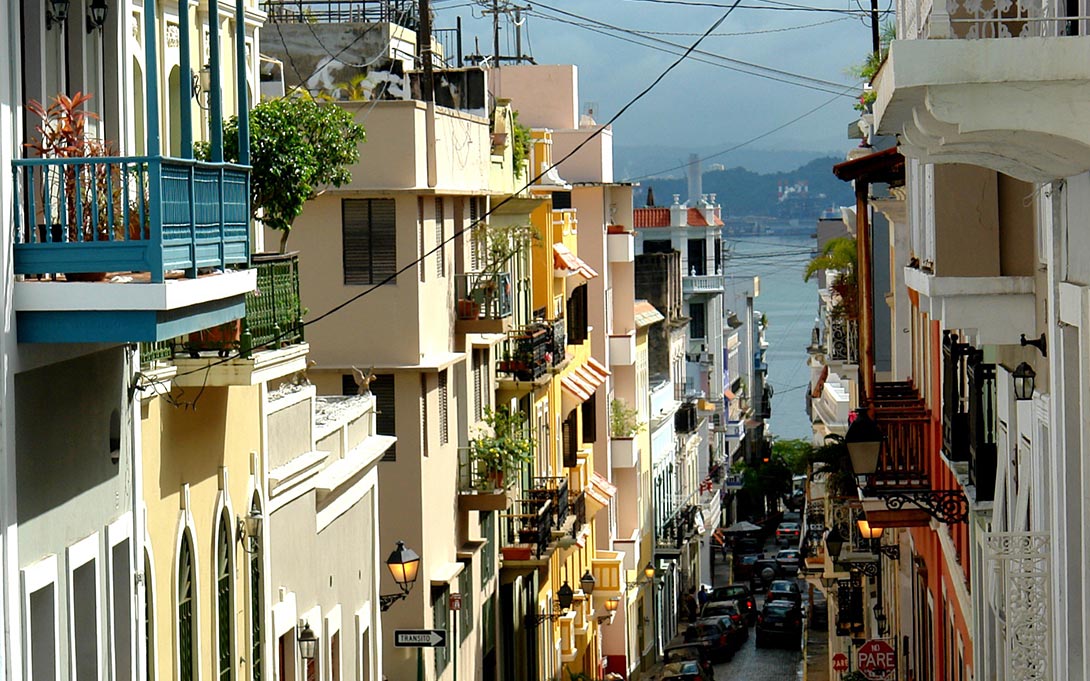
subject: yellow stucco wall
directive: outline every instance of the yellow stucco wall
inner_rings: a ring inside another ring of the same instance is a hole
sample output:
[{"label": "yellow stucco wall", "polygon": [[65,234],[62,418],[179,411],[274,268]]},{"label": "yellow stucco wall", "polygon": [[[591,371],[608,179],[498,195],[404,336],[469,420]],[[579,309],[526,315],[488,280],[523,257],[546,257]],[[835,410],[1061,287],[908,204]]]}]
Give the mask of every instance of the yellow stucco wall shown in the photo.
[{"label": "yellow stucco wall", "polygon": [[[215,544],[217,521],[226,504],[234,564],[234,615],[236,678],[249,678],[249,618],[248,557],[234,537],[237,518],[247,514],[255,490],[251,469],[252,453],[260,452],[260,387],[204,388],[194,409],[173,406],[161,397],[147,400],[143,406],[141,422],[144,496],[147,512],[147,532],[151,556],[149,610],[154,630],[153,672],[148,678],[171,679],[177,676],[177,567],[178,549],[183,526],[188,527],[193,537],[196,596],[194,624],[197,654],[194,666],[198,678],[214,678],[217,663],[215,581]],[[197,392],[189,388],[184,395],[175,390],[177,400],[194,400]]]}]

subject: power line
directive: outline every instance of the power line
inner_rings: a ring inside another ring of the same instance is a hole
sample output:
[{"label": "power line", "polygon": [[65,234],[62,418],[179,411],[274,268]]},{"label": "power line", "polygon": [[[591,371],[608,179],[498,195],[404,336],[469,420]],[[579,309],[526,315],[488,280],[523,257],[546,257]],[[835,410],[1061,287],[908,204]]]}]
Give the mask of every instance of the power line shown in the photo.
[{"label": "power line", "polygon": [[[809,82],[814,84],[836,88],[844,88],[845,84],[825,80],[728,57],[704,50],[692,50],[698,54],[745,67],[769,72],[781,76]],[[535,2],[535,6],[563,15],[584,21],[588,21],[608,29],[642,37],[675,49],[685,49],[683,45],[659,38],[643,36],[637,32],[602,21],[563,10],[555,8],[541,2]]]},{"label": "power line", "polygon": [[[783,2],[777,2],[773,0],[761,0],[773,6],[756,6],[748,5],[739,7],[743,9],[757,9],[781,11],[801,11],[845,14],[855,16],[865,14],[859,10],[813,7]],[[727,6],[720,3],[710,2],[703,2],[695,0],[627,0],[631,2],[641,2],[657,4],[693,6],[698,7],[720,8]],[[891,10],[884,10],[882,14],[889,14]],[[869,15],[869,11],[864,12]]]},{"label": "power line", "polygon": [[[515,197],[535,184],[548,173],[573,156],[615,122],[633,106],[647,95],[679,65],[717,28],[722,24],[742,0],[736,0],[733,6],[729,7],[725,13],[681,55],[664,70],[649,84],[633,97],[604,124],[596,127],[592,133],[561,158],[530,179],[520,188],[490,208],[475,220],[454,232],[435,246],[382,280],[363,291],[350,297],[317,317],[302,324],[304,328],[318,323],[396,279],[400,275],[412,269],[466,232],[471,230]],[[209,371],[214,367],[239,358],[240,352],[213,362],[204,367],[176,375],[180,377],[204,371]],[[289,329],[276,337],[254,348],[258,349],[274,345],[294,331]]]}]

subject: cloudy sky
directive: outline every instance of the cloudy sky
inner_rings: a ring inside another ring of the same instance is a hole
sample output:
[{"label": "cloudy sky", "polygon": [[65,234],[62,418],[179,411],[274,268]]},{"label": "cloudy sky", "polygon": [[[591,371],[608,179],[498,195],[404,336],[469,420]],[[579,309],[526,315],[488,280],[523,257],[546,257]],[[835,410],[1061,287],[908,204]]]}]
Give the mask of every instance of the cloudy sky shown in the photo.
[{"label": "cloudy sky", "polygon": [[[859,84],[848,73],[850,67],[863,61],[870,49],[870,30],[855,0],[741,0],[727,18],[698,48],[706,53],[692,55],[615,124],[615,144],[685,147],[704,155],[770,132],[768,136],[751,144],[752,148],[844,152],[848,123],[858,115],[852,108]],[[581,101],[598,103],[599,121],[607,119],[663,71],[681,52],[726,13],[735,0],[547,0],[543,3],[526,0],[531,9],[523,12],[523,51],[542,63],[574,63],[579,66]],[[482,4],[491,6],[492,0],[433,0],[437,28],[453,26],[458,15],[462,17],[465,52],[473,53],[475,36],[486,55],[492,52],[491,18],[481,15]],[[515,54],[513,15],[501,21],[501,50],[505,56]],[[808,115],[776,132],[771,132],[804,114]],[[880,0],[881,9],[886,9],[890,0]],[[747,66],[723,58],[753,64]]]}]

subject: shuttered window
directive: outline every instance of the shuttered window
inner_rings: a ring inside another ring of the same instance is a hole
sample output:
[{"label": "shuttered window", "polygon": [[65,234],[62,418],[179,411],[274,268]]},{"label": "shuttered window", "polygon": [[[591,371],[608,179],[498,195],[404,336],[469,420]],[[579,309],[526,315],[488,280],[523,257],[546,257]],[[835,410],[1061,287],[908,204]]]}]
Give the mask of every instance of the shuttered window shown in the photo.
[{"label": "shuttered window", "polygon": [[487,373],[486,364],[487,352],[483,349],[474,349],[472,354],[473,368],[474,412],[474,419],[480,422],[484,417],[484,409],[486,405],[486,399],[485,386]]},{"label": "shuttered window", "polygon": [[[375,407],[377,411],[375,422],[375,429],[377,434],[388,435],[392,436],[396,434],[395,405],[395,382],[393,374],[377,374],[375,379],[370,383],[370,388],[375,397]],[[396,461],[396,443],[389,447],[381,460],[385,462]]]},{"label": "shuttered window", "polygon": [[439,417],[440,444],[445,445],[449,443],[448,394],[448,370],[439,371],[438,381]]},{"label": "shuttered window", "polygon": [[427,251],[425,239],[424,197],[418,197],[417,205],[418,211],[418,260],[417,265],[419,281],[424,283],[426,278],[425,273],[426,268],[424,255]]},{"label": "shuttered window", "polygon": [[596,393],[581,404],[582,420],[582,440],[586,443],[592,443],[596,441]]},{"label": "shuttered window", "polygon": [[574,408],[564,420],[562,424],[563,454],[563,465],[568,468],[575,468],[578,464],[578,443],[579,437],[577,412]]},{"label": "shuttered window", "polygon": [[585,284],[575,288],[567,301],[567,318],[568,344],[577,345],[582,343],[586,340],[588,323],[587,310],[587,287]]},{"label": "shuttered window", "polygon": [[[369,285],[381,282],[396,273],[396,208],[394,199],[342,199],[343,266],[345,285]],[[392,278],[388,283],[395,283]]]},{"label": "shuttered window", "polygon": [[480,256],[482,249],[477,236],[482,231],[476,229],[480,213],[478,206],[479,197],[470,197],[469,202],[469,234],[468,234],[470,246],[470,263],[471,271],[476,272],[480,271],[482,265]]},{"label": "shuttered window", "polygon": [[436,272],[438,277],[445,276],[446,263],[445,258],[445,228],[444,199],[441,197],[435,197],[435,220],[436,252]]}]

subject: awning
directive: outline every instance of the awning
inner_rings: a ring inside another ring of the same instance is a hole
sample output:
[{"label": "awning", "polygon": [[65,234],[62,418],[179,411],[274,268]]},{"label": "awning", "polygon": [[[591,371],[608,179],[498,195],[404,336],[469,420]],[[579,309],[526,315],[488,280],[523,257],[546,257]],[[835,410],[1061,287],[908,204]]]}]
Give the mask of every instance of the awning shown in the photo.
[{"label": "awning", "polygon": [[609,370],[592,357],[588,357],[585,362],[567,373],[562,379],[561,384],[563,389],[573,397],[582,402],[591,398],[595,391],[605,380],[610,374]]},{"label": "awning", "polygon": [[596,472],[592,472],[589,483],[585,489],[587,502],[592,502],[603,508],[609,505],[610,501],[615,495],[617,491],[617,487],[611,483],[605,478]]},{"label": "awning", "polygon": [[597,277],[598,273],[570,250],[562,243],[557,243],[553,245],[554,259],[554,268],[557,270],[565,270],[570,274],[579,274],[588,280]]},{"label": "awning", "polygon": [[724,389],[723,393],[726,399],[729,401],[736,399],[736,395],[729,387]]}]

